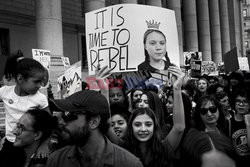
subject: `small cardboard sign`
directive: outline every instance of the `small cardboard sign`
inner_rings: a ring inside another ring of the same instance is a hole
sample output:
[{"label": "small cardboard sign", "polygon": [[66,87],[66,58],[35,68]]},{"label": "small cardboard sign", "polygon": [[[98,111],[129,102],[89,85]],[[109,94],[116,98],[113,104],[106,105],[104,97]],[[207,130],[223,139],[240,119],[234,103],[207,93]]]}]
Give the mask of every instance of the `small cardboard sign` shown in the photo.
[{"label": "small cardboard sign", "polygon": [[51,60],[49,59],[51,59],[51,55],[49,50],[36,49],[32,49],[32,51],[33,59],[37,60],[39,62],[49,71],[50,67]]}]

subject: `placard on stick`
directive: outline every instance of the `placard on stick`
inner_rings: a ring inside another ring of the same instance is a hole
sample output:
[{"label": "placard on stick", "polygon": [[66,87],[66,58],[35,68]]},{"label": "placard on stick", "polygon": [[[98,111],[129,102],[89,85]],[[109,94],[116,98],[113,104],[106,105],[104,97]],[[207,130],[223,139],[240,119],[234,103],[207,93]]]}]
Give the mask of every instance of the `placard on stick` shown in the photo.
[{"label": "placard on stick", "polygon": [[145,61],[144,42],[143,44],[144,34],[149,28],[158,26],[158,30],[162,32],[166,39],[166,49],[171,62],[179,67],[179,51],[178,36],[175,15],[173,10],[152,6],[129,4],[121,4],[117,5],[111,6],[86,13],[85,17],[87,53],[89,75],[95,74],[96,69],[98,62],[101,68],[107,64],[109,69],[112,69],[112,72],[121,72],[138,71],[138,65]]},{"label": "placard on stick", "polygon": [[235,71],[239,69],[239,65],[237,53],[237,47],[234,48],[223,55],[223,56],[225,71],[227,73]]}]

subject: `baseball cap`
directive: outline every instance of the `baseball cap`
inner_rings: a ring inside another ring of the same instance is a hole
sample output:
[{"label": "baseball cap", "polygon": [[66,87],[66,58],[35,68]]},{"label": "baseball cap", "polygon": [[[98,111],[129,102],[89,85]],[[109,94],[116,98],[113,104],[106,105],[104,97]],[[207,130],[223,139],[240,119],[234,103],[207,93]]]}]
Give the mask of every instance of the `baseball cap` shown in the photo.
[{"label": "baseball cap", "polygon": [[102,117],[110,117],[109,106],[107,99],[100,93],[96,91],[92,90],[83,90],[78,92],[77,92],[64,99],[50,99],[49,106],[50,104],[50,109],[57,111],[77,112],[81,111],[86,113],[90,113],[95,115],[99,115]]}]

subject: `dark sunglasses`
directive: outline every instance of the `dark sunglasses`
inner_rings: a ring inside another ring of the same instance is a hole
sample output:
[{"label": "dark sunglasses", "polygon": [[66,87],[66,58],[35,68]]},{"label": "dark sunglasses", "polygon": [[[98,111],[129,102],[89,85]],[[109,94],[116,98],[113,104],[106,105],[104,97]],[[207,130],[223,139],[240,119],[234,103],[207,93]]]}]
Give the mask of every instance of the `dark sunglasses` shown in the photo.
[{"label": "dark sunglasses", "polygon": [[76,112],[71,112],[65,111],[62,116],[62,119],[66,122],[70,122],[75,120],[78,119],[78,115],[82,114],[81,115],[85,114],[85,112],[84,111]]},{"label": "dark sunglasses", "polygon": [[200,113],[200,114],[204,115],[207,114],[208,110],[209,111],[212,113],[216,113],[217,111],[217,107],[213,106],[212,106],[208,108],[201,108]]}]

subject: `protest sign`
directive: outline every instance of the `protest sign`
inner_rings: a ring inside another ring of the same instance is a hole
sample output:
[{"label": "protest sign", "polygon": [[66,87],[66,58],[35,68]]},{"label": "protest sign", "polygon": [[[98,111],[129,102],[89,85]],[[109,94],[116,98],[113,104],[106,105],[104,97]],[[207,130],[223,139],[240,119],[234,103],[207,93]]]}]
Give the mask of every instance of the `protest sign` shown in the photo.
[{"label": "protest sign", "polygon": [[62,92],[61,93],[61,97],[64,98],[65,98],[71,95],[76,92],[80,91],[82,89],[81,82],[82,84],[81,73],[81,61],[79,61],[71,66],[66,70],[64,72],[61,76],[58,77],[58,91]]},{"label": "protest sign", "polygon": [[239,66],[237,52],[237,47],[234,48],[223,55],[224,64],[225,72],[227,73],[235,71],[239,69]]},{"label": "protest sign", "polygon": [[51,60],[50,62],[51,55],[50,52],[51,51],[39,49],[32,49],[32,51],[33,59],[37,60],[39,62],[49,71],[50,65]]},{"label": "protest sign", "polygon": [[212,61],[202,61],[201,74],[202,76],[203,74],[210,75],[218,75],[218,72],[216,64]]},{"label": "protest sign", "polygon": [[[108,68],[112,69],[112,72],[121,72],[138,71],[138,65],[145,61],[144,43],[143,42],[144,34],[149,28],[157,26],[159,31],[165,36],[166,42],[166,48],[167,54],[173,64],[179,65],[179,53],[178,36],[175,15],[173,10],[152,6],[129,4],[121,4],[117,5],[111,6],[86,13],[85,17],[87,53],[89,75],[95,74],[95,73],[98,62],[101,67],[108,65]],[[165,59],[164,55],[162,59]]]},{"label": "protest sign", "polygon": [[190,65],[191,60],[202,60],[202,52],[183,52],[184,60],[184,65]]},{"label": "protest sign", "polygon": [[64,67],[66,68],[70,66],[70,62],[68,57],[63,57],[65,56],[61,57]]},{"label": "protest sign", "polygon": [[200,77],[201,75],[201,70],[202,62],[199,60],[192,60],[190,64],[191,69],[191,73],[190,76],[195,78],[196,77]]},{"label": "protest sign", "polygon": [[246,57],[238,57],[239,66],[241,70],[249,71],[249,65],[248,58]]}]

